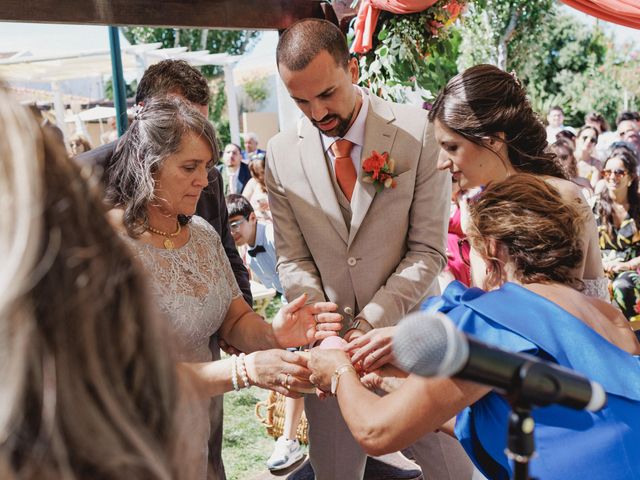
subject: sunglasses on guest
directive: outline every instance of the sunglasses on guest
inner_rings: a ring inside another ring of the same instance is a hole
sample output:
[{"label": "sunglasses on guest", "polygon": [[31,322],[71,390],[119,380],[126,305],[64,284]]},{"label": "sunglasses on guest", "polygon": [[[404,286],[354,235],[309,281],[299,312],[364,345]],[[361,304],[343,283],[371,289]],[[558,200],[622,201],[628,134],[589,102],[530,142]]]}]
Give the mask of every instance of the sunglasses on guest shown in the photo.
[{"label": "sunglasses on guest", "polygon": [[613,174],[617,178],[623,177],[624,176],[628,174],[625,170],[619,169],[612,170],[608,169],[604,169],[603,171],[602,169],[602,176],[604,177],[608,177]]},{"label": "sunglasses on guest", "polygon": [[583,136],[581,137],[582,141],[587,141],[587,139],[590,143],[595,144],[597,143],[597,139],[595,137],[587,136]]}]

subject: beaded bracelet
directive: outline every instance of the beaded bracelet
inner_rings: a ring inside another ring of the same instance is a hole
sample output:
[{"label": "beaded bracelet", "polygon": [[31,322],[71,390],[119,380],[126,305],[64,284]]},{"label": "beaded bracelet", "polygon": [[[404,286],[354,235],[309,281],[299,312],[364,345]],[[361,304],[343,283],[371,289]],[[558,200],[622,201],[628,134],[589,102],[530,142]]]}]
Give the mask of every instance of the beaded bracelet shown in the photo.
[{"label": "beaded bracelet", "polygon": [[234,390],[239,391],[238,381],[237,368],[237,357],[235,354],[231,356],[231,378]]},{"label": "beaded bracelet", "polygon": [[238,371],[244,385],[244,388],[249,388],[250,386],[249,380],[246,368],[245,359],[246,356],[245,353],[240,353],[238,358],[239,360],[238,367]]}]

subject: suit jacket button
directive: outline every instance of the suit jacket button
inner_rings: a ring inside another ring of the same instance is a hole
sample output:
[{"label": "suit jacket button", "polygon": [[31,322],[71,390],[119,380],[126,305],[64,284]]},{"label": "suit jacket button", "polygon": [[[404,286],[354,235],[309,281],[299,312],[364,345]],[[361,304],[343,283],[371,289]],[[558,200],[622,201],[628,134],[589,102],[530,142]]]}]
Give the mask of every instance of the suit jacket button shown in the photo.
[{"label": "suit jacket button", "polygon": [[347,264],[352,267],[356,265],[357,261],[354,257],[349,257],[347,261]]},{"label": "suit jacket button", "polygon": [[353,309],[350,307],[345,307],[344,309],[344,313],[348,315],[352,315],[353,313]]}]

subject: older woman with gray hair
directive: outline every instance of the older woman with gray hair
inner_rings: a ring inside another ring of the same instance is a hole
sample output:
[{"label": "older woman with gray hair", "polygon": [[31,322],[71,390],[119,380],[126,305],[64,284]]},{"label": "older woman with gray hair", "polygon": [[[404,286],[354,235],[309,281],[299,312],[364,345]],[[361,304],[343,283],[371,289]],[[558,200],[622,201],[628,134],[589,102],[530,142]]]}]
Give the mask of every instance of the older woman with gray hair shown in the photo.
[{"label": "older woman with gray hair", "polygon": [[[193,461],[201,462],[203,479],[206,467],[206,442],[209,426],[207,409],[211,397],[232,390],[255,385],[288,394],[293,390],[309,388],[306,360],[302,355],[281,349],[306,344],[335,334],[341,327],[341,316],[335,312],[337,305],[327,302],[305,305],[306,295],[300,296],[282,309],[270,325],[246,304],[237,285],[218,234],[201,217],[193,216],[199,196],[208,183],[207,174],[218,161],[218,148],[213,127],[204,117],[180,98],[156,99],[145,105],[129,129],[119,141],[109,175],[107,198],[112,207],[110,218],[151,276],[158,303],[167,316],[176,335],[181,370],[192,377],[197,397],[184,406],[184,420],[193,424],[193,435],[201,439],[201,456]],[[249,354],[213,361],[209,346],[210,337],[216,333],[224,341]]]}]

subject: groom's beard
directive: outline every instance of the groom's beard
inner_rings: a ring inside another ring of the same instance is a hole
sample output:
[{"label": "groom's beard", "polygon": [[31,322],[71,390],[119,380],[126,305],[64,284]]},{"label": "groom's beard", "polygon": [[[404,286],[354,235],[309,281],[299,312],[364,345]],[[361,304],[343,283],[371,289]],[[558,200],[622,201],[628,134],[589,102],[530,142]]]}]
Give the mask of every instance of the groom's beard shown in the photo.
[{"label": "groom's beard", "polygon": [[[352,120],[354,111],[352,111],[348,118],[343,118],[338,115],[328,115],[318,122],[312,119],[312,123],[325,135],[331,137],[343,137],[348,131],[351,125]],[[324,131],[318,127],[318,123],[325,123],[334,119],[334,118],[338,118],[338,124],[333,129]]]}]

